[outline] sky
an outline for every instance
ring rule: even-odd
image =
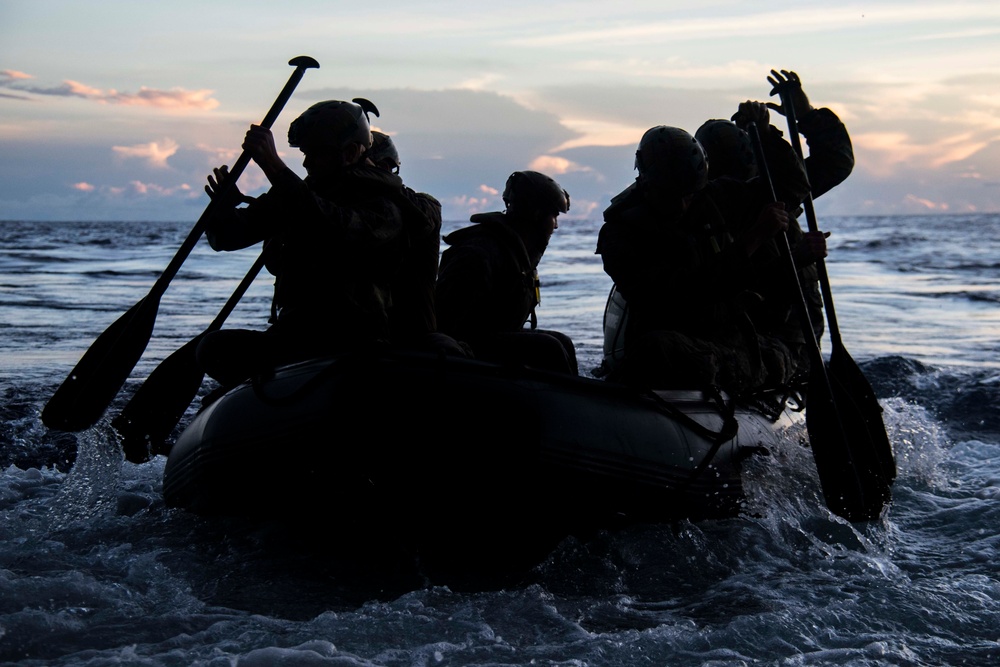
[[[473,212],[503,209],[500,193],[511,171],[533,169],[550,175],[570,192],[572,207],[566,218],[598,218],[613,196],[634,180],[634,150],[645,129],[658,125],[678,126],[692,133],[709,118],[728,118],[747,99],[770,101],[769,70],[795,70],[814,106],[831,108],[846,124],[854,145],[857,167],[844,183],[816,200],[816,215],[874,215],[1000,212],[1000,4],[996,0],[936,2],[915,0],[860,2],[675,0],[670,2],[413,0],[257,2],[0,0],[0,220],[196,220],[208,203],[203,188],[212,167],[235,162],[247,126],[260,121],[292,72],[289,59],[311,55],[321,66],[307,72],[273,128],[287,164],[303,176],[300,152],[286,146],[287,125],[310,105],[325,99],[370,98],[381,111],[373,126],[393,136],[402,158],[401,176],[409,186],[440,199],[446,220],[464,220]],[[249,195],[267,190],[264,174],[251,166],[239,183]],[[772,112],[773,125],[787,131],[784,118]]]

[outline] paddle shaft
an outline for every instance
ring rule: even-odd
[[[229,171],[229,175],[224,182],[219,184],[218,190],[185,240],[163,272],[158,278],[150,293],[158,298],[162,294],[198,241],[221,202],[225,202],[227,194],[234,188],[237,181],[252,159],[248,151],[243,151]],[[302,78],[306,69],[319,67],[317,61],[305,56],[300,56],[289,61],[289,65],[295,65],[296,68],[260,124],[262,128],[270,129]]]
[[[824,259],[818,259],[816,263],[822,295],[827,316],[831,341],[835,345],[840,345],[841,339],[840,332],[835,313],[833,298]],[[793,102],[782,88],[779,92],[782,102],[782,108],[787,121],[790,142],[800,159],[804,160],[804,154],[799,135],[796,113]],[[804,198],[803,204],[809,231],[814,232],[819,231],[813,203],[811,191]]]
[[[876,519],[884,504],[884,497],[878,480],[873,484],[866,471],[858,468],[856,454],[861,454],[849,437],[847,427],[810,320],[807,306],[787,235],[784,231],[782,250],[798,295],[795,305],[799,314],[802,333],[809,350],[810,364],[806,411],[807,429],[826,504],[831,511],[851,521]],[[756,125],[751,123],[749,130],[761,175],[768,187],[772,202],[777,200],[773,184]],[[851,434],[856,437],[860,433],[866,433],[867,425],[857,418],[856,411],[851,413]]]
[[[823,366],[822,354],[811,323],[797,268],[792,254],[787,232],[783,231],[779,248],[786,261],[794,288],[798,298],[795,303],[796,308],[800,315],[803,334],[813,365]],[[758,129],[755,123],[750,123],[748,131],[752,141],[760,175],[767,187],[772,202],[778,201],[776,193],[771,177],[768,164],[765,157]]]

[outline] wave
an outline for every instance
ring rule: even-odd
[[[893,355],[874,359],[860,364],[878,397],[895,397],[924,407],[937,419],[946,424],[956,437],[1000,437],[1000,372],[994,369],[962,368],[935,368],[911,358]]]

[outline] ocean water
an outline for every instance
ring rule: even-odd
[[[880,521],[853,525],[827,511],[808,449],[792,447],[784,458],[752,463],[746,471],[746,514],[722,521],[637,526],[584,539],[568,538],[520,581],[504,586],[440,585],[415,573],[380,568],[378,553],[362,567],[348,555],[367,549],[326,522],[321,511],[306,507],[294,528],[199,517],[165,507],[161,496],[162,456],[140,466],[123,461],[114,433],[104,422],[79,435],[50,432],[38,420],[41,408],[96,336],[146,293],[194,223],[0,221],[0,665],[575,665],[996,665],[1000,654],[1000,215],[915,217],[839,217],[819,221],[832,234],[828,266],[842,338],[878,393],[900,469],[891,505]],[[560,226],[540,267],[543,285],[539,324],[573,336],[584,371],[600,362],[602,313],[610,283],[593,251],[599,222],[566,221]],[[108,416],[113,416],[157,362],[207,326],[253,260],[253,251],[217,255],[199,244],[163,297],[150,346]],[[267,316],[271,286],[261,277],[228,320],[227,326],[262,327]]]

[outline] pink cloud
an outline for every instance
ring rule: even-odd
[[[886,176],[892,174],[898,165],[921,161],[933,168],[938,168],[964,160],[987,146],[990,142],[976,138],[969,132],[942,138],[929,143],[921,143],[918,138],[903,132],[873,132],[859,134],[852,136],[852,141],[857,149],[865,151],[864,165],[869,171],[877,175]]]
[[[84,192],[91,192],[95,190],[95,186],[91,184],[84,182],[80,182],[72,185],[71,188]]]
[[[95,97],[99,97],[104,93],[100,90],[75,81],[70,80],[66,80],[61,88],[62,90],[66,90],[69,95],[88,98]]]
[[[7,82],[13,82],[21,80],[33,78],[31,75],[15,70],[0,70],[0,87],[5,87],[9,88],[17,86],[12,86]],[[26,101],[31,99],[23,95],[17,95],[9,93],[0,92],[0,97],[8,99],[12,99]]]
[[[529,164],[529,168],[533,170],[548,174],[562,175],[571,172],[590,171],[590,167],[585,167],[569,160],[561,157],[549,155],[541,155],[536,158]]]
[[[186,183],[173,187],[166,187],[152,183],[144,183],[138,180],[134,180],[129,183],[129,188],[133,193],[143,195],[169,196],[176,194],[184,194],[189,192],[193,189]]]
[[[176,153],[179,147],[176,141],[169,138],[165,138],[158,142],[129,146],[113,146],[112,150],[118,155],[124,158],[138,158],[147,160],[150,165],[157,168],[168,168],[167,160]]]
[[[178,196],[183,199],[188,199],[202,196],[201,191],[196,191],[186,183],[170,187],[164,186],[154,183],[147,183],[137,180],[132,180],[125,186],[103,186],[99,189],[102,194],[117,197],[125,195],[143,197],[171,197]]]
[[[949,208],[949,204],[945,202],[935,202],[909,193],[904,199],[906,202],[916,204],[928,210],[941,211],[947,211]]]
[[[19,71],[13,70],[0,70],[0,80],[4,79],[15,80],[19,80],[35,78],[33,76]]]
[[[205,89],[193,91],[176,88],[166,91],[158,90],[142,86],[137,94],[119,93],[113,90],[101,101],[126,105],[139,106],[147,106],[170,109],[194,109],[209,110],[219,107],[219,102],[210,96],[214,91]]]
[[[195,144],[197,149],[209,154],[209,164],[232,164],[239,156],[242,152],[240,148],[231,147],[225,148],[214,147],[204,143]],[[279,155],[283,156],[286,154],[279,150]]]
[[[41,95],[64,97],[77,97],[96,101],[105,104],[116,104],[130,106],[142,106],[173,110],[210,110],[219,107],[219,101],[211,97],[214,91],[206,89],[196,90],[188,90],[177,87],[167,90],[163,90],[142,86],[137,93],[123,92],[112,89],[105,90],[72,80],[66,80],[56,86],[28,85],[25,80],[35,78],[28,74],[13,70],[1,70],[0,75],[0,86],[23,92]]]
[[[465,195],[461,195],[450,198],[449,203],[456,208],[462,210],[467,215],[483,211],[492,200],[490,197],[477,197]]]

